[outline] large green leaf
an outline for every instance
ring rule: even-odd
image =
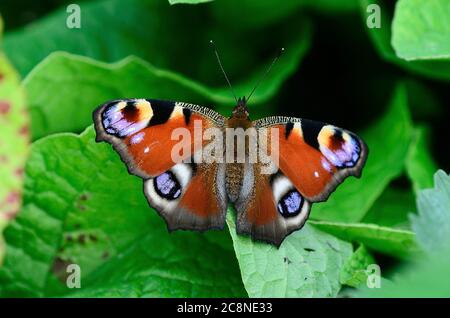
[[[450,176],[440,169],[435,175],[435,185],[434,189],[421,190],[419,193],[417,203],[419,214],[411,216],[412,227],[417,234],[417,240],[422,249],[428,253],[421,256],[417,260],[397,269],[397,273],[390,284],[382,284],[381,288],[372,290],[364,289],[357,295],[365,297],[450,297],[450,286],[448,282],[450,262]]]
[[[345,13],[358,10],[358,0],[342,0],[338,1],[332,0],[285,0],[281,3],[277,0],[226,0],[224,1],[216,1],[210,5],[215,18],[223,24],[234,30],[258,29],[262,26],[278,23],[285,23],[286,19],[292,16],[298,15],[299,11],[312,10],[322,13]],[[249,14],[241,14],[246,11]]]
[[[405,86],[399,85],[395,91],[387,111],[381,119],[362,135],[368,146],[369,150],[368,159],[363,171],[361,179],[350,178],[340,185],[330,197],[327,202],[313,205],[311,219],[347,222],[357,222],[361,220],[389,183],[402,172],[406,155],[408,151],[413,129],[408,108]]]
[[[410,229],[410,225],[408,217],[408,212],[415,210],[415,199],[414,195],[410,189],[399,189],[389,185],[376,201],[361,221],[363,223],[370,223],[386,227],[391,227],[405,229]]]
[[[9,33],[5,40],[5,50],[12,55],[13,61],[23,75],[27,74],[33,67],[54,51],[64,51],[93,58],[105,62],[115,62],[130,55],[138,56],[160,68],[182,73],[209,86],[224,83],[209,43],[210,38],[216,40],[226,69],[233,81],[247,79],[249,74],[257,72],[258,68],[282,46],[290,47],[290,43],[310,40],[302,26],[305,21],[304,17],[298,16],[274,28],[255,30],[251,32],[230,32],[209,13],[208,6],[171,6],[167,1],[155,0],[101,0],[80,3],[81,15],[81,29],[71,29],[65,26],[69,15],[63,7],[50,15],[33,23],[22,29]],[[267,41],[268,33],[277,37],[278,45]],[[189,30],[189,36],[184,36],[183,30]],[[223,1],[218,1],[219,7],[225,5]],[[241,94],[248,94],[247,90],[237,92]],[[249,39],[253,40],[251,45],[247,45]]]
[[[208,105],[212,103],[218,105],[217,109],[227,115],[231,112],[232,107],[235,103],[227,87],[221,88],[210,88],[176,73],[160,69],[136,57],[130,57],[114,64],[106,64],[82,57],[59,52],[51,55],[35,68],[25,80],[25,86],[31,101],[29,107],[32,118],[32,138],[38,138],[52,133],[65,131],[80,132],[92,122],[92,112],[96,106],[108,100],[120,98],[142,97],[184,101]],[[294,35],[293,43],[287,47],[286,53],[275,67],[271,76],[263,82],[252,98],[250,105],[252,112],[261,115],[270,111],[270,108],[260,108],[264,111],[256,112],[255,104],[266,101],[274,95],[282,84],[297,68],[309,45],[309,29],[308,24],[304,24],[304,28]],[[261,72],[258,70],[243,81],[236,84],[234,89],[239,92],[249,92]],[[48,92],[60,92],[57,94],[48,94]]]
[[[235,258],[232,252],[225,250],[219,246],[208,242],[204,237],[185,232],[172,234],[174,238],[171,238],[164,227],[160,226],[151,230],[147,235],[134,241],[130,247],[92,273],[84,282],[87,287],[69,296],[80,297],[195,297],[246,297],[247,295],[243,288],[241,279],[235,263]],[[219,235],[227,235],[226,231]]]
[[[306,224],[302,230],[293,233],[287,237],[279,248],[269,244],[253,241],[249,238],[236,234],[234,211],[229,210],[227,221],[228,227],[233,241],[234,247],[239,264],[244,285],[250,297],[335,297],[340,289],[339,276],[343,265],[353,252],[350,244],[322,232]]]
[[[418,214],[410,216],[413,229],[417,235],[417,239],[421,247],[428,252],[439,252],[450,246],[450,176],[440,169],[434,176],[434,188],[419,191],[417,202]]]
[[[432,0],[428,1],[416,0],[399,0],[396,4],[395,12],[392,24],[392,44],[398,56],[403,59],[411,60],[450,59],[450,6],[448,0]]]
[[[381,56],[387,61],[395,64],[411,72],[435,79],[450,80],[450,62],[447,60],[428,60],[406,61],[397,57],[391,45],[391,18],[388,14],[387,9],[388,7],[384,0],[360,0],[361,10],[363,18],[364,27],[366,28],[371,39],[380,56]],[[371,28],[367,27],[366,22],[371,17],[372,11],[367,8],[372,4],[376,4],[380,10],[381,14],[381,28]]]
[[[365,288],[354,296],[358,297],[393,298],[426,298],[430,297],[445,298],[450,297],[450,285],[448,282],[450,263],[448,249],[442,252],[442,255],[435,255],[429,258],[421,259],[414,263],[397,268],[397,275],[393,276],[392,281],[381,280],[381,288],[375,288],[371,289]]]
[[[0,51],[0,128],[1,132],[0,137],[0,265],[2,264],[4,253],[4,244],[2,236],[2,232],[11,219],[13,219],[20,208],[21,203],[22,189],[23,169],[28,151],[29,136],[28,117],[25,107],[25,98],[23,89],[19,84],[19,77],[1,50]],[[0,41],[2,32],[2,21],[0,18]]]
[[[416,193],[421,189],[433,187],[433,173],[438,169],[430,153],[427,130],[423,126],[415,129],[412,142],[406,160],[406,172],[411,181],[412,181],[413,187]]]
[[[406,83],[410,105],[411,113],[413,113],[415,117],[421,120],[427,120],[440,118],[441,115],[445,112],[445,108],[442,106],[445,102],[444,100],[440,100],[438,92],[434,90],[433,82],[422,81],[419,79],[415,79],[412,77],[407,77]],[[426,130],[426,125],[422,128]]]
[[[62,134],[44,138],[34,144],[26,169],[24,207],[16,220],[6,229],[7,252],[4,265],[0,270],[0,296],[39,296],[67,294],[74,292],[55,280],[55,276],[64,282],[66,277],[66,264],[78,264],[81,269],[81,294],[100,296],[202,296],[206,297],[225,296],[245,296],[234,253],[230,248],[224,247],[223,241],[230,247],[231,242],[227,233],[223,231],[204,234],[192,232],[168,233],[163,220],[148,205],[142,192],[142,182],[139,178],[129,175],[121,162],[109,145],[95,143],[95,132],[91,126],[82,135]],[[98,283],[104,279],[105,284]]]
[[[375,263],[374,259],[370,252],[366,249],[364,245],[360,245],[346,262],[343,267],[341,273],[340,280],[343,285],[348,285],[353,287],[357,287],[361,285],[367,281],[367,270],[368,266]]]
[[[367,248],[396,257],[406,258],[419,251],[415,242],[415,237],[414,233],[408,230],[396,229],[388,227],[379,226],[375,224],[353,223],[315,221],[311,221],[308,222],[321,230],[344,240],[364,244]]]

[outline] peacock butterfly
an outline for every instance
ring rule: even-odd
[[[197,230],[220,229],[224,227],[228,203],[233,204],[237,212],[236,232],[249,235],[254,239],[265,241],[279,246],[287,235],[303,226],[308,217],[313,203],[325,201],[341,182],[348,176],[360,177],[368,152],[366,144],[357,135],[335,126],[305,119],[277,116],[250,121],[246,97],[238,99],[230,118],[226,118],[212,109],[192,104],[151,99],[129,99],[110,101],[98,107],[93,114],[97,136],[96,141],[107,141],[118,152],[131,173],[144,179],[144,193],[149,203],[165,220],[169,230],[184,229]],[[257,160],[265,157],[250,155],[263,149],[264,140],[270,142],[265,160]],[[182,151],[172,151],[180,146],[181,131],[197,138],[183,139]],[[205,160],[205,149],[212,155],[214,160]],[[229,130],[243,132],[243,134],[228,134]],[[244,146],[239,148],[239,139]],[[252,130],[255,134],[246,133]]]

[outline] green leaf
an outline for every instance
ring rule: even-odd
[[[434,189],[428,189],[419,191],[417,201],[418,215],[412,214],[410,216],[413,229],[417,236],[417,240],[420,245],[425,251],[437,253],[450,245],[450,176],[440,169],[434,176]]]
[[[189,20],[192,27],[200,27],[194,18],[195,14],[192,10],[186,13],[178,8],[169,6],[167,2],[155,0],[130,0],[126,2],[118,0],[101,0],[97,1],[86,1],[79,4],[81,27],[72,29],[67,26],[67,21],[71,13],[66,13],[66,7],[62,7],[48,15],[20,29],[9,32],[5,38],[4,46],[7,53],[14,54],[12,61],[22,75],[26,75],[31,69],[53,51],[64,51],[87,56],[107,62],[113,62],[132,54],[136,55],[164,67],[175,68],[170,56],[181,48],[188,48],[200,44],[192,37],[188,39],[179,37],[174,41],[173,36],[180,27],[184,27],[182,21]],[[189,55],[178,54],[177,58],[179,62],[191,60]],[[164,19],[170,15],[173,19]]]
[[[406,91],[404,85],[399,85],[396,89],[387,111],[381,119],[367,131],[363,132],[362,136],[369,148],[368,160],[364,168],[360,179],[349,178],[341,185],[335,191],[326,202],[313,205],[311,219],[346,222],[357,222],[361,220],[391,181],[403,171],[405,159],[408,151],[413,129],[407,103]]]
[[[227,223],[233,241],[234,247],[241,271],[242,279],[247,292],[250,297],[332,297],[336,296],[340,288],[339,277],[343,265],[352,253],[351,245],[318,230],[306,224],[302,229],[289,235],[278,249],[270,244],[252,241],[249,237],[237,235],[235,228],[235,214],[229,209],[227,217]]]
[[[364,245],[360,245],[352,255],[346,262],[343,267],[341,272],[340,279],[341,284],[350,286],[354,287],[358,287],[363,284],[367,282],[367,270],[368,266],[375,263],[375,260],[368,250],[366,249]]]
[[[419,215],[411,215],[412,228],[416,231],[418,244],[429,254],[422,255],[414,262],[408,264],[401,268],[397,269],[397,274],[393,279],[393,283],[382,286],[377,290],[362,289],[358,296],[367,297],[450,297],[450,286],[448,282],[450,262],[450,176],[440,169],[435,175],[435,188],[420,191],[417,200]]]
[[[233,250],[223,247],[225,241],[231,246],[230,238],[225,231],[203,234],[195,232],[168,233],[163,220],[148,205],[142,191],[142,180],[128,174],[116,153],[106,144],[95,144],[95,131],[90,127],[82,135],[62,134],[46,137],[33,144],[31,156],[26,167],[24,206],[20,214],[4,232],[8,247],[4,265],[0,270],[0,296],[39,296],[70,295],[75,290],[65,287],[67,264],[78,264],[81,269],[81,289],[78,295],[107,296],[115,295],[128,296],[216,297],[231,296],[245,296]],[[99,281],[105,280],[102,286]]]
[[[173,72],[160,69],[136,57],[130,57],[113,64],[108,64],[92,60],[87,58],[59,52],[52,54],[36,67],[25,80],[24,84],[30,100],[29,108],[32,118],[32,136],[36,139],[52,133],[65,131],[79,132],[92,123],[92,111],[100,104],[112,99],[138,97],[156,98],[189,102],[208,105],[212,103],[218,105],[217,110],[228,114],[235,102],[230,94],[228,87],[216,88],[210,88],[195,81]],[[273,71],[271,77],[264,81],[254,95],[250,106],[252,112],[258,114],[256,105],[269,99],[274,96],[284,81],[298,68],[301,58],[305,53],[309,45],[309,29],[308,24],[303,24],[304,28],[295,35],[292,45],[288,46],[285,54]],[[260,73],[259,69],[245,80],[238,83],[234,88],[239,92],[249,92]],[[60,94],[47,94],[56,91]],[[269,113],[270,108],[264,110]]]
[[[415,199],[414,195],[410,189],[407,190],[399,189],[389,186],[375,202],[374,204],[362,220],[361,223],[370,223],[386,227],[392,227],[404,229],[410,229],[410,225],[408,217],[409,211],[415,210]]]
[[[391,18],[388,14],[387,9],[389,6],[383,0],[360,0],[361,11],[364,25],[372,41],[380,56],[387,61],[395,64],[411,72],[433,79],[450,80],[450,62],[445,60],[428,60],[406,61],[397,57],[391,45]],[[370,4],[376,4],[380,8],[381,16],[381,28],[369,28],[366,23],[368,19],[371,19],[372,10],[367,10]]]
[[[441,255],[437,255],[424,259],[424,258],[414,263],[406,265],[397,269],[397,274],[390,282],[382,279],[380,289],[375,288],[373,289],[364,288],[357,294],[352,296],[358,297],[391,298],[422,298],[435,297],[440,298],[444,297],[446,298],[450,297],[450,285],[448,282],[450,263],[450,259],[448,250]]]
[[[175,237],[170,239],[165,228],[160,226],[140,239],[134,241],[129,248],[100,267],[85,280],[86,287],[69,296],[74,297],[212,297],[246,297],[247,295],[243,287],[233,254],[229,251],[223,256],[224,249],[214,244],[205,244],[205,239],[199,235],[193,235],[187,232],[171,234]]]
[[[397,229],[387,227],[379,226],[375,224],[334,222],[316,221],[311,220],[309,223],[319,229],[343,240],[363,244],[368,248],[376,251],[396,257],[407,258],[412,254],[418,251],[415,241],[415,236],[413,232],[407,230]]]
[[[278,0],[227,0],[223,1],[215,1],[211,6],[213,16],[222,24],[234,30],[240,30],[257,29],[263,26],[279,23],[285,23],[288,18],[298,15],[299,12],[311,10],[326,14],[339,13],[346,13],[358,10],[358,0],[342,0],[338,1],[332,0],[284,0],[281,6]],[[243,12],[250,13],[242,15]]]
[[[395,12],[392,24],[392,44],[398,57],[407,60],[450,59],[450,23],[450,8],[448,0],[433,0],[429,1],[413,0],[399,0],[396,4]]]
[[[130,0],[126,2],[119,0],[102,0],[80,3],[81,17],[81,29],[71,29],[65,26],[69,14],[62,8],[22,29],[9,33],[5,40],[5,50],[13,56],[13,62],[23,75],[28,74],[32,68],[54,51],[63,51],[92,58],[104,62],[115,62],[131,55],[139,57],[162,69],[167,69],[212,86],[223,85],[224,81],[210,47],[209,40],[214,39],[220,51],[224,65],[234,83],[248,78],[248,74],[261,73],[259,67],[267,64],[281,44],[290,49],[290,43],[309,42],[309,38],[303,25],[307,22],[304,17],[298,16],[274,28],[260,29],[250,32],[230,32],[209,13],[209,6],[170,6],[166,1],[156,0]],[[275,46],[266,40],[269,33],[275,35],[280,44]],[[237,43],[247,43],[250,38],[253,44],[244,49]],[[190,36],[185,36],[180,30],[188,30]],[[299,57],[290,60],[292,64],[297,64]],[[248,94],[246,90],[238,91],[239,95]],[[262,54],[272,50],[273,54]],[[224,1],[218,1],[219,8]],[[274,70],[282,68],[278,65]]]
[[[442,115],[444,111],[444,107],[442,106],[442,102],[434,90],[434,87],[428,82],[424,82],[410,77],[405,81],[407,88],[409,101],[410,103],[410,109],[415,118],[422,120],[432,120],[439,119]]]
[[[169,2],[171,5],[178,4],[199,4],[213,1],[215,0],[169,0]]]
[[[1,50],[0,51],[0,125],[1,129],[0,140],[0,265],[2,264],[4,253],[4,244],[2,236],[3,230],[12,218],[14,218],[21,205],[23,170],[28,152],[28,145],[29,141],[28,126],[29,125],[28,116],[25,109],[25,96],[17,73],[13,68]],[[2,21],[0,18],[0,41],[2,32]]]
[[[415,129],[412,142],[406,159],[406,172],[412,183],[416,194],[421,189],[433,187],[433,173],[437,170],[437,166],[431,156],[428,144],[428,134],[424,126],[419,128]]]

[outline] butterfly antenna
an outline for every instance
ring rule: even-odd
[[[280,49],[275,57],[272,62],[261,77],[260,78],[249,95],[247,99],[247,103],[248,102],[250,98],[258,87],[262,81],[267,75],[270,71],[274,65],[280,57],[284,51],[285,50],[284,48],[280,48]]]
[[[210,39],[210,43],[213,49],[219,65],[222,72],[229,86],[234,98],[237,104],[238,100],[235,93],[235,92],[227,75],[222,65],[221,60],[218,53],[217,49],[214,42],[211,40]]]

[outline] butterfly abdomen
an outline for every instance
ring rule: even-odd
[[[249,146],[248,136],[245,133],[247,129],[253,129],[253,124],[248,118],[231,116],[226,122],[225,129],[229,131],[224,134],[225,138],[234,138],[234,141],[226,140],[224,144],[227,145],[224,152],[231,152],[231,154],[225,154],[226,164],[226,187],[229,198],[231,202],[236,202],[242,189],[245,169],[244,163],[238,159],[241,155],[244,157],[245,162],[248,162]],[[244,154],[239,153],[240,149],[238,150],[239,138],[243,138],[242,142],[245,144],[245,149]],[[244,131],[244,134],[238,134],[238,130]],[[231,143],[232,147],[228,147]],[[232,158],[231,162],[228,161]]]

